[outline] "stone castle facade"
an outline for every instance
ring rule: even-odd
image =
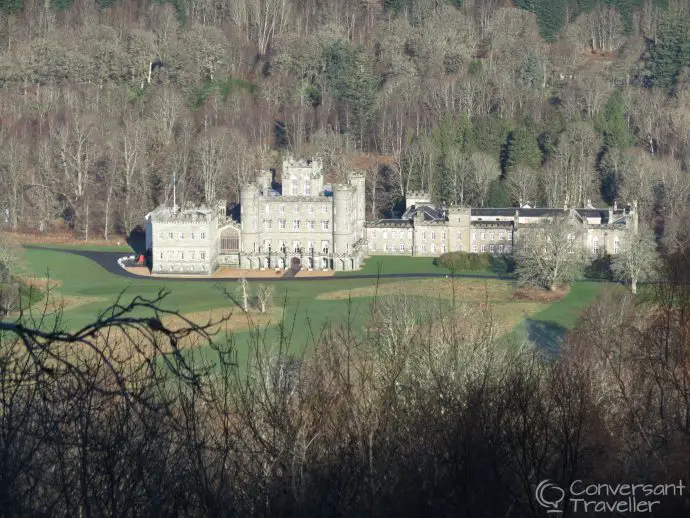
[[[322,161],[287,158],[283,163],[281,193],[274,189],[271,171],[261,171],[256,182],[241,188],[239,221],[227,214],[225,201],[214,207],[159,207],[146,216],[147,249],[150,253],[152,274],[212,274],[220,265],[249,269],[300,269],[357,270],[368,255],[397,255],[434,257],[450,251],[478,253],[511,254],[519,244],[521,235],[546,224],[554,217],[568,216],[579,229],[580,246],[593,256],[618,253],[628,233],[638,231],[636,203],[622,210],[617,207],[600,209],[589,206],[583,208],[494,208],[436,207],[426,192],[408,192],[405,212],[400,219],[365,220],[365,174],[356,172],[349,173],[345,184],[323,185]]]

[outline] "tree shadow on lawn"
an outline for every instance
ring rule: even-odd
[[[527,331],[529,340],[536,344],[537,349],[550,358],[556,357],[560,352],[560,347],[568,330],[563,325],[550,321],[543,321],[530,319],[526,319],[525,324]]]

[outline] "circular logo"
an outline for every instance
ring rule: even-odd
[[[548,513],[560,513],[564,512],[558,508],[565,497],[565,491],[559,486],[547,479],[540,482],[535,491],[535,496],[536,500],[542,507],[546,508]]]

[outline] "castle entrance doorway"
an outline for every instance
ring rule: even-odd
[[[301,268],[301,262],[300,258],[296,257],[293,257],[291,261],[291,269],[294,270],[300,270]]]

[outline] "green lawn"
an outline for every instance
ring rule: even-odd
[[[341,272],[337,272],[335,276],[348,276],[362,274],[375,274],[379,273],[384,274],[414,273],[419,274],[451,274],[450,270],[434,265],[434,258],[428,257],[388,256],[381,255],[379,256],[372,256],[366,259],[363,266],[360,270]],[[497,276],[497,274],[490,270],[481,270],[479,271],[471,271],[455,272],[460,274]]]
[[[593,303],[598,295],[603,283],[583,281],[572,283],[571,288],[567,295],[559,301],[550,305],[543,310],[518,324],[509,338],[515,342],[520,342],[526,338],[535,343],[537,347],[551,354],[556,353],[566,333],[573,328],[582,312]]]
[[[107,308],[121,292],[125,291],[123,302],[131,300],[134,296],[154,297],[162,288],[171,292],[164,302],[164,308],[187,314],[208,311],[212,309],[234,307],[223,293],[223,289],[234,294],[238,285],[236,280],[210,279],[206,282],[183,282],[159,279],[128,279],[111,274],[87,258],[56,251],[37,249],[25,249],[23,269],[25,275],[50,278],[59,283],[55,291],[69,303],[63,314],[65,327],[73,329],[92,322],[98,311]],[[327,324],[338,324],[350,320],[354,329],[363,329],[372,299],[370,287],[376,283],[377,279],[352,279],[345,273],[325,281],[311,281],[267,282],[275,287],[274,306],[280,307],[285,330],[289,333],[288,348],[295,354],[313,343],[313,335],[318,335]],[[536,328],[563,330],[571,328],[579,315],[595,298],[599,289],[599,283],[582,282],[574,284],[569,294],[562,300],[522,321],[515,329],[515,334],[521,336],[534,336]],[[433,265],[432,259],[401,257],[371,257],[362,271],[349,273],[377,273],[380,262],[382,273],[448,273],[448,271]],[[234,333],[240,365],[244,363],[252,334],[244,328]],[[279,321],[262,324],[269,342],[277,343],[279,338]],[[332,292],[362,292],[364,288],[364,294],[350,298],[329,299],[319,295]],[[210,360],[211,349],[204,346],[194,353]],[[394,283],[404,284],[400,278],[380,279],[381,284]],[[511,283],[511,281],[492,280],[493,283]],[[252,282],[249,289],[254,290],[257,284]],[[490,272],[470,272],[486,274]]]
[[[133,249],[123,240],[120,246],[116,244],[110,245],[98,245],[85,242],[82,244],[61,244],[57,243],[43,244],[30,244],[30,246],[38,246],[46,248],[53,248],[69,250],[98,251],[109,251],[127,253],[134,253]]]

